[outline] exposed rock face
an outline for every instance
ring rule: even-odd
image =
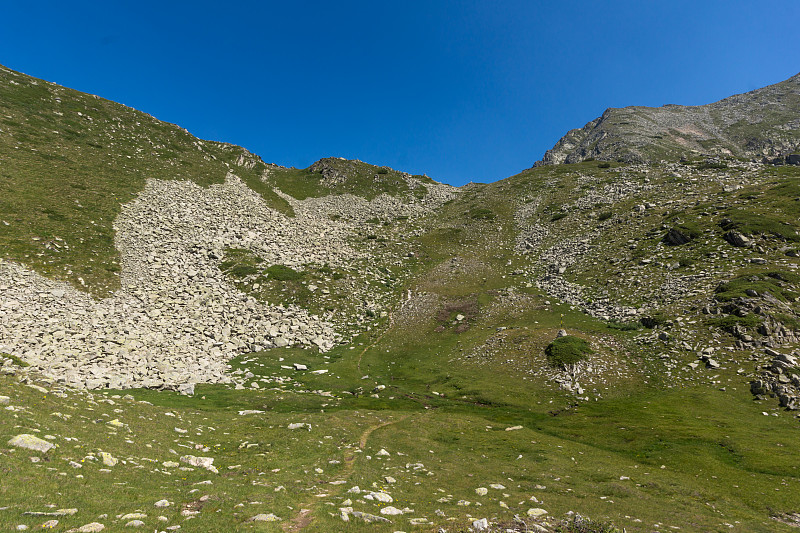
[[[751,392],[757,397],[777,397],[781,406],[789,410],[800,410],[800,369],[798,365],[798,354],[785,354],[767,348],[766,353],[774,357],[769,365],[765,365],[759,378],[751,382]]]
[[[637,106],[607,109],[602,116],[586,124],[583,128],[571,130],[533,166],[579,162],[591,157],[600,160],[618,160],[628,162],[640,162],[678,159],[683,156],[694,154],[728,155],[757,158],[781,156],[795,152],[800,148],[800,73],[783,82],[743,94],[732,96],[711,104],[700,106],[667,105],[657,108]]]

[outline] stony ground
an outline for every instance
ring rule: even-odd
[[[187,132],[118,106],[0,69],[4,114],[0,148],[9,165],[3,180],[0,276],[0,524],[6,528],[93,531],[103,529],[313,531],[614,531],[790,531],[798,517],[797,411],[800,407],[800,294],[797,168],[701,156],[681,163],[623,164],[591,161],[532,169],[493,184],[454,188],[384,167],[330,157],[302,170],[269,165],[238,147],[194,140]],[[563,333],[589,347],[574,364],[554,362],[546,349]],[[35,146],[28,141],[45,118],[70,131],[83,123],[84,134]],[[51,174],[40,172],[44,149]],[[47,180],[58,171],[72,179]]]

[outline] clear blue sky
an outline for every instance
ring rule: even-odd
[[[432,177],[456,185],[471,181],[493,182],[529,167],[568,130],[582,125],[600,115],[605,108],[630,105],[701,104],[784,80],[800,71],[800,4],[797,0],[751,1],[467,1],[249,1],[63,1],[5,2],[0,23],[0,63],[25,73],[117,101],[185,127],[198,137],[241,144],[268,162],[304,168],[321,157],[341,155]]]

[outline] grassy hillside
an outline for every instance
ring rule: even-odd
[[[0,242],[4,257],[25,263],[52,277],[66,280],[98,296],[106,295],[118,286],[118,255],[113,246],[113,222],[123,204],[130,202],[143,187],[146,179],[191,180],[203,186],[222,182],[229,171],[233,171],[264,197],[269,204],[290,214],[291,208],[259,179],[260,163],[250,168],[235,163],[253,157],[241,147],[197,139],[183,129],[122,105],[17,73],[0,66],[0,158],[3,162],[0,177],[0,210],[3,214]]]
[[[62,532],[96,521],[112,531],[138,519],[148,528],[208,531],[468,531],[473,521],[486,517],[494,531],[654,531],[792,531],[800,513],[798,419],[775,391],[754,394],[750,383],[771,379],[793,394],[797,365],[773,374],[775,352],[787,356],[800,345],[797,169],[716,159],[664,164],[628,164],[591,161],[535,168],[492,184],[472,184],[431,206],[399,214],[397,205],[420,204],[437,185],[424,177],[331,157],[303,170],[267,165],[241,148],[198,140],[180,129],[119,105],[4,70],[0,72],[2,176],[0,246],[4,257],[102,296],[118,286],[113,220],[151,178],[189,180],[206,187],[234,172],[272,208],[303,219],[310,212],[363,256],[337,265],[269,263],[255,249],[226,247],[214,263],[244,298],[306,309],[315,316],[337,316],[346,340],[328,351],[294,345],[246,352],[229,361],[232,384],[198,384],[190,396],[160,389],[73,390],[23,367],[25,353],[3,354],[0,378],[0,526],[52,527]],[[567,361],[548,349],[562,328],[581,357]],[[7,443],[21,433],[58,445],[45,452],[30,451]],[[374,209],[360,217],[340,217],[343,203],[352,211]],[[0,319],[15,305],[0,298]],[[226,334],[203,331],[221,345]],[[402,202],[380,204],[382,193]]]

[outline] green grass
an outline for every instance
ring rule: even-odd
[[[336,158],[327,158],[318,162],[336,174],[337,178],[326,181],[321,171],[311,169],[315,166],[304,169],[271,168],[266,176],[266,183],[299,200],[320,197],[332,194],[354,194],[370,200],[383,193],[406,198],[425,195],[426,189],[423,183],[430,183],[431,179],[419,180],[421,185],[412,191],[403,173],[386,167],[379,167],[359,161],[343,160]]]
[[[759,235],[776,237],[780,239],[792,242],[800,242],[800,236],[797,235],[796,228],[791,224],[785,222],[783,218],[770,214],[746,211],[742,209],[736,209],[726,212],[726,218],[719,224],[724,231],[735,230],[747,235]]]
[[[0,352],[0,360],[11,360],[12,364],[20,367],[27,367],[30,365],[20,358],[14,355],[6,353]]]
[[[564,368],[575,364],[585,359],[587,355],[591,354],[592,350],[589,345],[583,338],[567,335],[557,338],[548,345],[545,351],[548,361],[552,367]]]
[[[297,271],[285,265],[272,265],[263,271],[269,278],[278,281],[297,281],[304,277],[305,273]]]
[[[732,315],[712,319],[708,322],[712,325],[729,332],[734,332],[736,328],[740,327],[751,330],[757,327],[763,323],[763,318],[753,314],[749,314],[743,317]]]
[[[798,297],[797,286],[800,281],[800,276],[794,272],[784,271],[761,271],[741,275],[718,285],[715,291],[716,301],[727,302],[739,298],[750,298],[746,291],[755,291],[759,294],[768,293],[782,302],[792,301]]]
[[[478,220],[492,220],[496,216],[492,210],[487,208],[473,208],[468,212],[470,218]]]
[[[752,351],[734,349],[735,340],[715,328],[757,327],[765,317],[707,316],[700,312],[713,296],[723,305],[753,290],[774,296],[782,304],[775,317],[793,328],[798,278],[782,247],[796,226],[799,191],[794,170],[706,169],[700,177],[692,168],[647,167],[588,162],[527,170],[500,183],[470,185],[430,216],[370,216],[368,228],[349,238],[370,256],[343,266],[271,264],[249,249],[227,249],[219,267],[242,293],[271,303],[296,304],[320,316],[336,316],[348,341],[323,354],[314,349],[286,348],[244,354],[229,362],[234,376],[248,375],[245,389],[199,384],[193,397],[153,390],[109,391],[107,395],[67,391],[44,394],[9,376],[0,376],[0,389],[19,410],[1,410],[0,429],[0,527],[41,524],[24,511],[77,506],[76,517],[59,519],[64,530],[102,518],[109,530],[121,527],[115,515],[143,509],[148,529],[179,525],[197,531],[281,531],[302,507],[312,511],[307,531],[464,531],[477,516],[505,526],[532,507],[543,507],[555,523],[573,511],[589,518],[586,527],[649,531],[791,531],[769,515],[800,510],[796,419],[771,400],[754,402],[749,390]],[[9,226],[0,225],[0,245],[44,273],[72,270],[93,288],[115,279],[112,224],[120,205],[134,198],[147,177],[191,179],[204,187],[222,181],[229,167],[274,208],[292,217],[292,206],[274,192],[275,187],[299,200],[349,192],[369,199],[384,193],[411,200],[426,192],[396,170],[332,158],[303,171],[267,165],[235,146],[197,141],[178,128],[104,101],[63,90],[61,106],[94,114],[91,125],[75,113],[58,118],[49,88],[31,86],[0,99],[0,121],[14,136],[1,138],[0,207]],[[535,288],[548,265],[539,263],[540,253],[566,241],[586,239],[594,247],[571,263],[565,278],[619,304],[650,309],[645,325],[668,329],[670,341],[661,342],[631,321],[603,322]],[[743,225],[777,224],[786,235],[758,240],[771,266],[758,268],[747,262],[755,251],[726,245],[717,222],[727,216]],[[415,509],[385,526],[340,521],[338,510],[348,498],[357,510],[378,514],[380,506],[346,490],[390,490],[396,507]],[[21,432],[55,436],[59,446],[37,463],[4,443]],[[557,386],[551,365],[569,365],[580,357],[597,370],[578,375],[588,402]],[[221,474],[163,466],[163,462],[188,453],[213,456]],[[520,229],[532,223],[545,227],[541,248],[523,256],[515,251]],[[659,244],[667,226],[682,223],[696,238],[678,253]],[[720,369],[688,368],[698,346],[717,346]],[[690,290],[669,301],[655,290],[676,277]],[[102,449],[125,461],[105,472],[88,457]],[[605,187],[623,184],[624,195],[609,203],[590,196]],[[283,519],[277,524],[249,523],[250,516],[273,512]],[[474,489],[494,483],[505,486],[480,497]],[[656,205],[633,218],[632,209],[646,200]],[[412,527],[408,517],[427,517],[429,526]],[[159,511],[152,504],[163,497],[176,504]],[[113,406],[98,400],[131,393],[136,402],[115,397]],[[104,422],[118,417],[128,428],[114,429]],[[200,515],[187,521],[180,511],[200,508]],[[729,181],[743,184],[739,192],[722,192]],[[287,430],[288,423],[309,423],[313,429]],[[574,335],[551,342],[562,326]],[[517,208],[531,206],[522,221]],[[713,292],[723,277],[733,280]]]
[[[0,142],[0,157],[4,162],[0,174],[0,212],[6,224],[0,222],[0,248],[3,257],[23,263],[50,277],[64,280],[97,296],[106,296],[119,286],[119,257],[114,245],[113,223],[123,204],[130,202],[143,189],[146,179],[190,180],[204,187],[224,181],[230,163],[241,178],[263,196],[268,205],[285,210],[289,205],[259,181],[257,167],[251,170],[236,166],[234,162],[245,151],[240,147],[196,139],[184,130],[122,105],[24,76],[18,76],[2,71],[0,75],[0,116],[4,117]],[[10,83],[12,79],[19,79],[18,86]]]

